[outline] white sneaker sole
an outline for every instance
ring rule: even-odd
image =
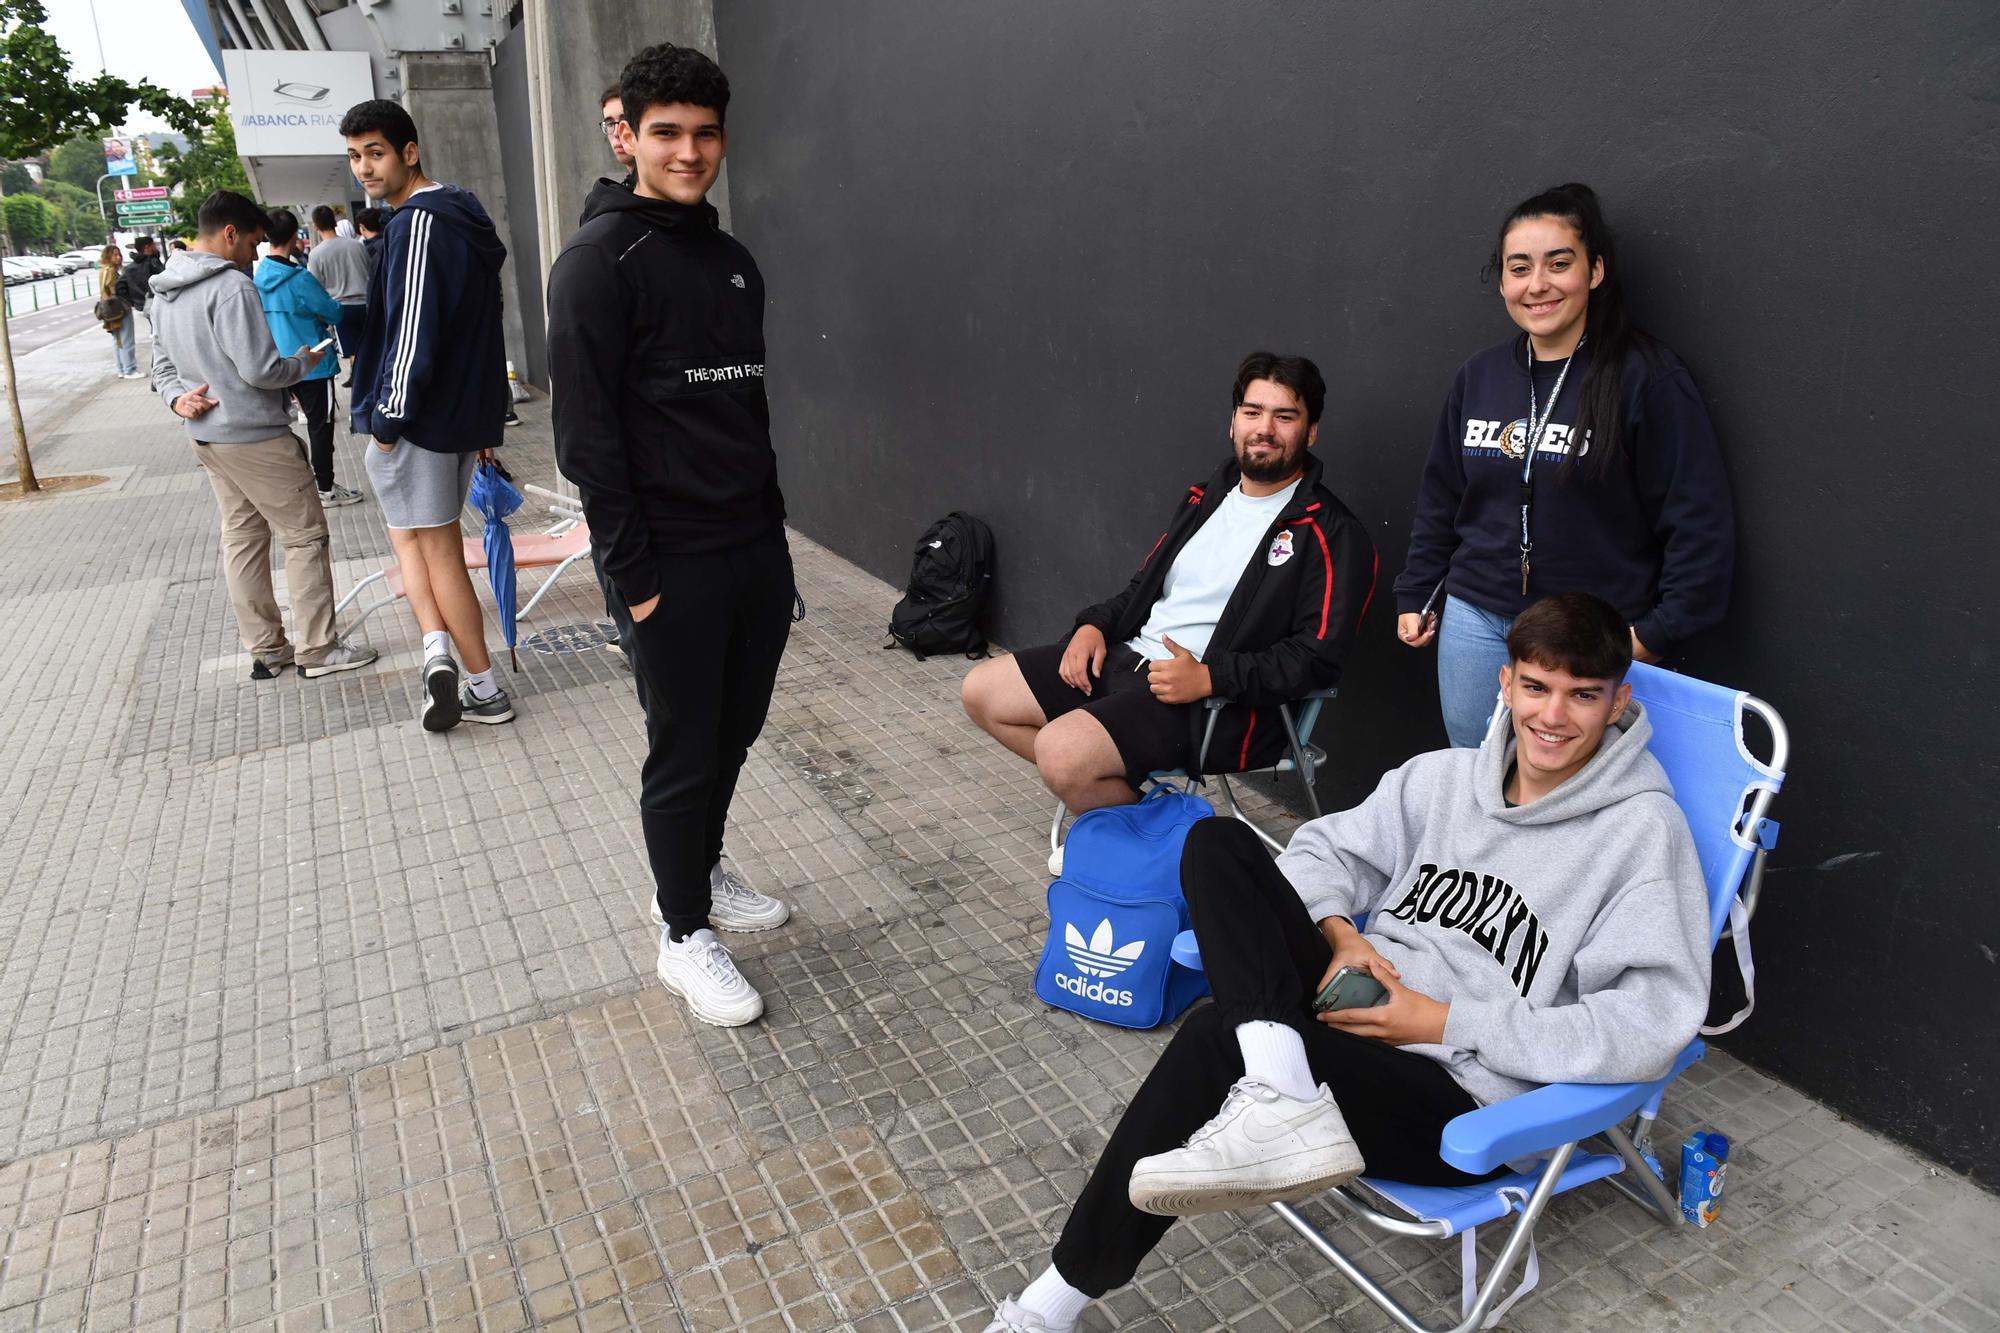
[[[511,705],[501,714],[483,714],[475,710],[461,707],[460,721],[464,723],[473,723],[489,725],[503,724],[514,719],[516,714]]]
[[[335,663],[324,663],[299,667],[300,673],[307,678],[316,678],[340,672],[359,669],[373,664],[378,658],[378,654],[372,653],[363,658]]]
[[[710,923],[712,928],[740,933],[754,933],[774,929],[787,923],[791,915],[790,907],[780,901],[778,914],[768,920],[747,918],[729,918],[718,914],[711,908]],[[656,928],[665,924],[656,896],[648,899],[648,915],[651,922]]]
[[[726,1027],[743,1026],[758,1020],[764,1014],[764,1005],[761,995],[756,995],[739,1010],[724,1011],[705,1008],[677,984],[674,978],[665,967],[656,964],[656,974],[664,986],[686,1002],[690,1012],[700,1021],[711,1026]]]
[[[1127,1192],[1132,1205],[1142,1211],[1159,1216],[1192,1216],[1257,1207],[1274,1202],[1299,1200],[1347,1183],[1363,1174],[1365,1167],[1358,1149],[1350,1142],[1300,1161],[1293,1169],[1273,1171],[1260,1180],[1246,1180],[1239,1174],[1206,1173],[1198,1175],[1166,1170],[1145,1171],[1142,1164],[1134,1169]]]

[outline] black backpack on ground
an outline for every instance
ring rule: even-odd
[[[987,524],[959,510],[928,526],[917,544],[910,577],[904,594],[892,611],[889,629],[892,643],[910,649],[920,661],[932,654],[963,652],[970,658],[985,657],[986,641],[980,625],[992,583],[993,539]]]

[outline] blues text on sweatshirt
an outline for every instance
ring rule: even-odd
[[[1454,749],[1422,754],[1387,775],[1361,806],[1303,824],[1277,863],[1315,920],[1370,912],[1365,936],[1400,972],[1403,985],[1451,1005],[1442,1044],[1403,1048],[1439,1060],[1470,1095],[1486,1104],[1549,1082],[1628,1082],[1659,1078],[1698,1029],[1708,1006],[1711,947],[1707,898],[1696,848],[1663,769],[1646,749],[1652,726],[1635,701],[1582,770],[1538,801],[1509,808],[1502,791],[1515,746],[1507,713],[1478,750]]]
[[[1581,385],[1593,356],[1588,338],[1580,347],[1539,443],[1528,485],[1532,486],[1530,583],[1524,596],[1520,576],[1520,502],[1531,379],[1525,336],[1479,352],[1459,369],[1440,416],[1423,474],[1405,568],[1394,584],[1399,613],[1420,610],[1438,588],[1509,619],[1543,596],[1577,589],[1594,593],[1614,605],[1655,652],[1719,622],[1728,607],[1735,543],[1732,497],[1711,420],[1687,369],[1669,350],[1628,352],[1622,370],[1624,438],[1607,474],[1590,465],[1589,442],[1574,439]],[[1562,362],[1536,364],[1534,386],[1539,408],[1546,411]],[[1573,449],[1581,451],[1573,467],[1562,466]]]

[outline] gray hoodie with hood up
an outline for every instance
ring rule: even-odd
[[[153,384],[169,408],[178,396],[205,383],[217,406],[185,423],[190,439],[209,444],[253,443],[290,432],[290,422],[284,389],[301,381],[309,368],[304,357],[279,355],[251,275],[220,257],[197,249],[175,253],[163,271],[152,279],[154,340]]]
[[[1636,701],[1610,730],[1587,766],[1549,794],[1525,806],[1507,807],[1502,790],[1515,748],[1510,714],[1478,750],[1454,749],[1420,755],[1387,775],[1361,806],[1304,824],[1277,863],[1316,920],[1369,912],[1365,936],[1400,971],[1403,985],[1450,1004],[1443,1044],[1404,1048],[1442,1062],[1458,1083],[1480,1103],[1492,1103],[1549,1082],[1625,1082],[1658,1078],[1697,1031],[1708,1002],[1711,945],[1707,899],[1695,846],[1664,771],[1646,748],[1652,726]]]

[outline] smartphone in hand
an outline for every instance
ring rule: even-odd
[[[316,353],[322,352],[333,345],[335,338],[330,336],[309,348],[310,351]]]
[[[1316,998],[1313,1007],[1315,1014],[1357,1007],[1375,1007],[1387,999],[1387,989],[1366,968],[1344,967],[1336,972]]]

